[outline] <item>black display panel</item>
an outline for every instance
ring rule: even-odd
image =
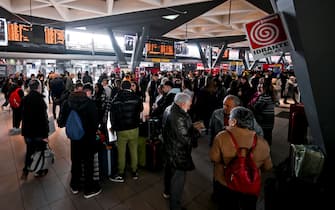
[[[56,28],[39,25],[33,25],[25,23],[9,22],[7,23],[8,39],[8,47],[4,47],[4,50],[10,51],[25,52],[35,52],[58,53],[65,53],[65,30]]]
[[[146,48],[146,56],[150,58],[173,58],[175,57],[174,42],[172,41],[153,40],[148,40],[145,46]]]

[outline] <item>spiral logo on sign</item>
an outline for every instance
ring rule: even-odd
[[[265,23],[263,24],[257,24],[252,27],[250,35],[253,42],[259,45],[266,45],[270,44],[275,40],[277,39],[279,35],[279,31],[278,27],[274,24],[270,23]]]

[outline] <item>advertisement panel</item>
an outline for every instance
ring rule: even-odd
[[[250,48],[254,58],[256,60],[278,54],[282,52],[286,52],[291,49],[289,43],[288,39],[286,34],[279,14],[273,14],[264,18],[246,24],[245,27],[246,32],[249,43]]]
[[[7,26],[6,19],[2,18],[0,18],[0,46],[7,46],[8,44],[7,30]]]

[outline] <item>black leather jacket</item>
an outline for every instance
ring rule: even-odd
[[[163,132],[164,146],[164,150],[166,157],[167,164],[170,164],[172,168],[180,170],[191,170],[195,169],[191,154],[192,148],[192,142],[196,137],[198,133],[196,129],[194,129],[190,116],[176,104],[174,103],[165,110],[163,118]]]

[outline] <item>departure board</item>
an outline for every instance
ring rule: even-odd
[[[47,27],[44,28],[45,39],[45,43],[48,44],[59,44],[64,45],[65,43],[65,37],[64,30],[58,29]]]
[[[153,40],[149,40],[146,44],[146,51],[147,57],[161,57],[172,58],[175,56],[174,49],[174,43],[170,41]]]
[[[65,53],[65,30],[57,28],[41,25],[13,22],[7,22],[7,31],[8,43],[7,50],[10,51],[34,52],[61,53]]]
[[[55,28],[36,25],[32,25],[19,23],[8,23],[8,41],[23,42],[30,42],[40,44],[59,44],[64,45],[65,43],[65,34],[64,30]]]
[[[7,25],[8,30],[8,41],[26,42],[30,42],[32,37],[32,26],[27,24],[15,23],[10,23],[10,21]]]

